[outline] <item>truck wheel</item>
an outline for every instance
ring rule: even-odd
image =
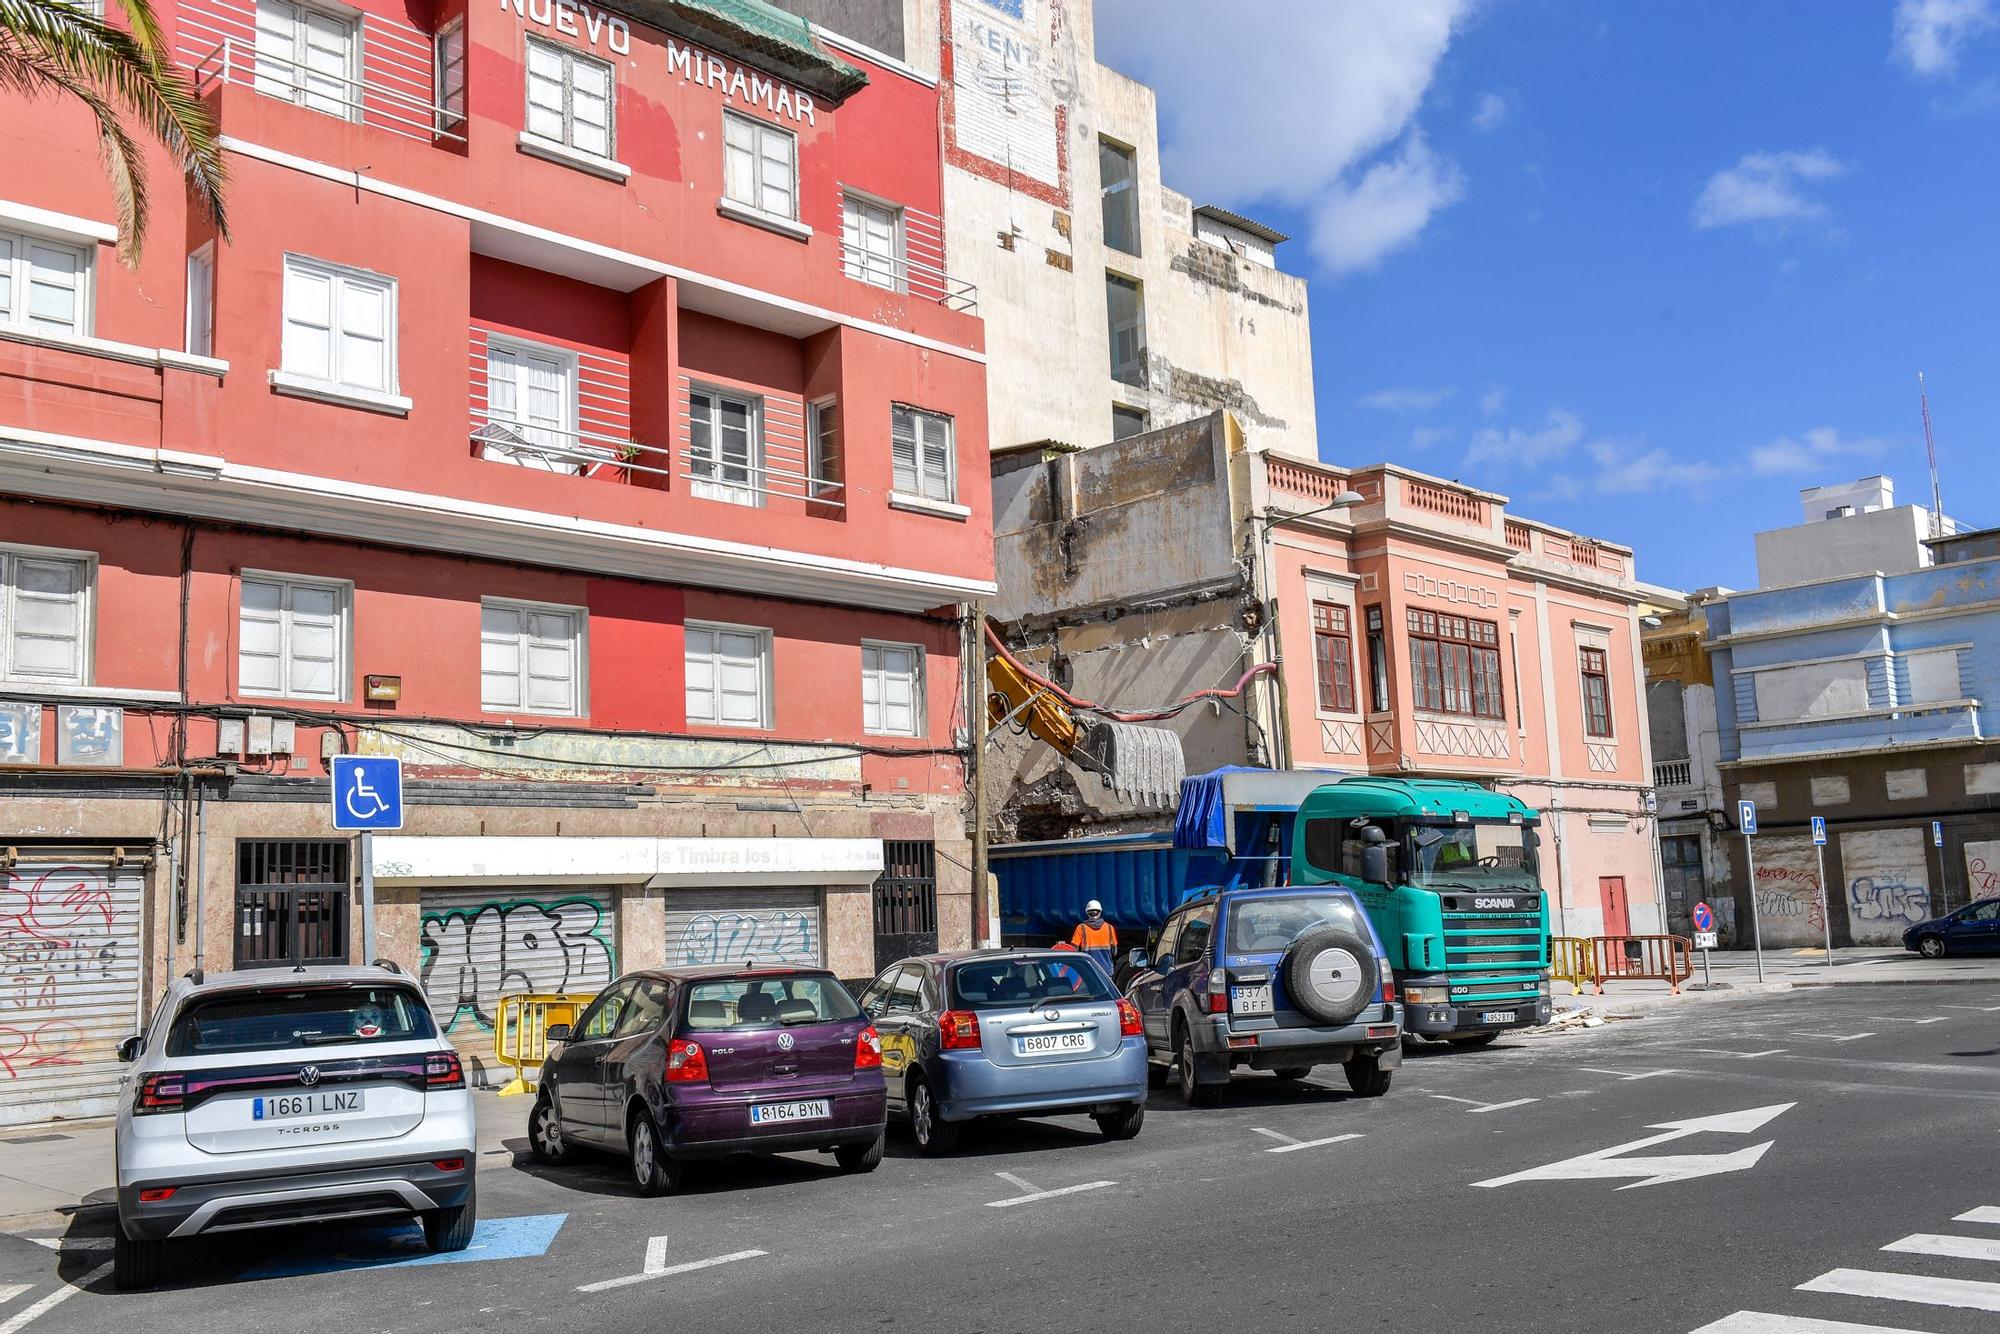
[[[1185,1024],[1177,1024],[1175,1031],[1174,1056],[1174,1072],[1182,1098],[1191,1106],[1199,1107],[1212,1106],[1220,1100],[1224,1087],[1223,1083],[1206,1083],[1200,1080],[1195,1056]]]
[[[1281,965],[1285,989],[1294,1006],[1313,1021],[1330,1026],[1344,1026],[1352,1022],[1364,1008],[1379,1003],[1382,986],[1373,946],[1353,931],[1325,924],[1301,934],[1291,945]]]
[[[1351,1089],[1356,1096],[1371,1098],[1384,1096],[1389,1090],[1393,1071],[1382,1068],[1374,1057],[1354,1057],[1344,1063],[1344,1070]]]
[[[123,1291],[150,1288],[159,1281],[164,1256],[165,1242],[155,1239],[132,1240],[125,1233],[121,1224],[114,1236],[113,1251],[113,1278],[115,1286]]]

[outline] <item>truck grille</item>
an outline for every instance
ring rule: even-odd
[[[1471,896],[1453,896],[1446,898],[1443,922],[1450,999],[1454,1003],[1524,1000],[1536,997],[1547,960],[1543,923],[1539,903],[1522,896],[1522,903],[1533,903],[1533,907],[1506,911],[1471,908]]]

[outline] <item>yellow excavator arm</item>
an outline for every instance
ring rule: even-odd
[[[989,724],[996,727],[1011,720],[1014,726],[1033,735],[1067,757],[1075,755],[1083,733],[1070,708],[1049,691],[1030,682],[1004,657],[995,655],[987,662]]]

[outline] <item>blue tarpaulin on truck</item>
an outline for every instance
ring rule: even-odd
[[[1204,774],[1191,776],[1182,781],[1173,842],[1176,848],[1220,848],[1230,846],[1230,809],[1226,799],[1224,777],[1230,773],[1263,772],[1248,766],[1225,766]]]

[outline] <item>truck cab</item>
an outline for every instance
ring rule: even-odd
[[[1550,1021],[1548,906],[1539,882],[1537,814],[1518,799],[1471,784],[1451,781],[1353,778],[1319,787],[1302,802],[1294,828],[1290,870],[1293,885],[1338,883],[1356,893],[1381,936],[1396,977],[1407,1032],[1468,1044],[1488,1043],[1501,1032]]]

